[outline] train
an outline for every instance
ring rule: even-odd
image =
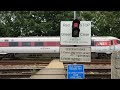
[[[59,58],[60,54],[59,50],[60,48],[60,37],[44,36],[38,36],[36,37],[1,37],[0,40],[0,59],[5,58],[3,57],[18,58],[22,58],[27,56],[32,57],[44,57]],[[120,39],[117,38],[112,36],[92,36],[91,39],[91,58],[110,58],[113,51],[120,51]],[[76,46],[79,47],[79,45]]]

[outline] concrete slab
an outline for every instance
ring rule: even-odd
[[[34,79],[66,79],[65,73],[66,75],[66,70],[64,68],[63,62],[61,62],[58,60],[54,60],[50,62],[50,63],[46,68],[39,71],[34,75],[33,75],[29,78]]]

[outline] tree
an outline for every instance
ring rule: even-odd
[[[60,36],[60,22],[63,21],[73,21],[74,17],[73,11],[0,11],[0,36],[3,37],[17,37],[21,35],[22,36],[56,36]],[[120,17],[120,11],[76,11],[77,13],[77,18],[83,21],[85,20],[87,21],[91,21],[92,25],[92,35],[103,36],[111,36],[120,37]]]

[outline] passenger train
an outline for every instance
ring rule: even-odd
[[[25,56],[29,56],[33,57],[31,56],[48,57],[55,57],[59,58],[59,53],[60,41],[60,37],[47,37],[41,36],[43,37],[1,37],[0,40],[0,55],[1,59],[4,57],[21,58]],[[91,52],[92,58],[110,58],[112,51],[120,51],[120,39],[116,38],[117,37],[107,36],[95,36],[91,38]],[[77,47],[79,47],[78,45]]]

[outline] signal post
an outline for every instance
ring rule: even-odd
[[[68,70],[67,68],[68,72],[67,77],[69,79],[84,79],[84,75],[83,68],[84,70],[84,65],[78,65],[77,62],[91,62],[91,22],[89,21],[80,21],[77,19],[72,20],[74,21],[61,21],[60,30],[60,45],[61,43],[60,50],[60,61],[65,62],[72,62],[77,64],[68,65]],[[72,74],[74,71],[74,75]],[[72,70],[73,68],[73,72]],[[79,72],[80,71],[82,72]]]

